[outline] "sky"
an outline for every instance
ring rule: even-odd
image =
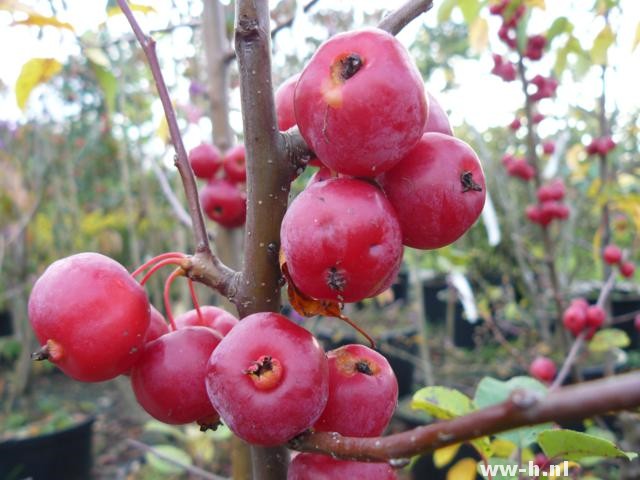
[[[481,131],[489,126],[508,124],[513,117],[514,109],[522,104],[520,89],[516,82],[506,84],[490,73],[492,65],[491,55],[487,52],[477,60],[455,61],[455,67],[458,86],[450,91],[443,91],[444,79],[436,77],[427,81],[428,88],[435,93],[450,114],[453,126],[466,121]],[[0,80],[12,90],[24,62],[33,57],[52,57],[64,61],[67,55],[79,53],[73,33],[50,28],[44,29],[41,38],[36,37],[34,28],[11,25],[14,17],[7,11],[0,11],[0,42],[3,46],[0,65]],[[611,67],[607,80],[609,109],[617,108],[624,114],[640,109],[640,47],[632,52],[631,48],[640,16],[640,2],[636,0],[621,0],[623,15],[612,16],[619,45],[611,51]],[[535,10],[530,30],[543,32],[557,16],[568,15],[575,25],[575,33],[584,46],[588,46],[602,26],[590,13],[584,12],[585,4],[591,5],[591,0],[546,0],[546,11]],[[122,15],[107,19],[104,8],[96,8],[96,4],[104,5],[104,1],[66,0],[68,9],[57,17],[61,20],[71,23],[79,34],[93,30],[105,20],[115,35],[129,34],[129,28]],[[580,105],[587,109],[593,109],[600,89],[600,80],[593,74],[577,84],[562,82],[556,100],[546,102],[544,113],[550,115],[566,112],[566,104]],[[303,32],[313,31],[313,26],[302,15],[290,30],[282,32],[278,37],[276,47],[289,53],[298,53],[303,43],[294,41]],[[172,2],[165,0],[152,2],[158,14],[138,16],[143,29],[163,28]],[[437,0],[434,9],[414,22],[398,36],[408,46],[421,25],[436,25]],[[23,113],[16,107],[15,94],[11,92],[0,99],[0,118],[19,120],[24,119]],[[361,17],[364,9],[391,8],[402,1],[368,0],[356,3],[356,20]],[[497,18],[490,19],[490,49],[502,53],[505,49],[497,40]],[[336,0],[320,0],[316,8],[346,9],[347,3]],[[172,40],[171,48],[190,48],[179,35]],[[553,58],[545,58],[535,67],[544,72],[552,63]],[[185,102],[189,95],[184,87],[177,93]],[[232,119],[235,126],[239,125],[239,115]],[[554,129],[553,123],[548,123],[547,128]],[[49,3],[32,0],[34,4]],[[454,11],[454,18],[460,14]]]

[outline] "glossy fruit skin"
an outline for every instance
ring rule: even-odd
[[[428,109],[422,78],[403,46],[391,35],[379,29],[362,29],[334,35],[318,49],[301,74],[295,92],[294,100],[295,114],[301,134],[320,160],[333,170],[353,176],[374,177],[391,168],[420,138],[427,117]]]
[[[207,365],[206,387],[211,401],[224,421],[235,434],[249,443],[266,446],[280,445],[309,428],[319,417],[327,401],[329,376],[327,360],[322,349],[315,338],[306,330],[280,314],[268,312],[262,312],[247,316],[225,336],[211,356]],[[256,375],[250,372],[258,360],[268,357],[279,363],[280,371],[270,384],[260,385],[261,379],[268,379],[269,371],[263,375]]]
[[[432,132],[436,132],[451,136],[453,136],[453,131],[446,113],[437,99],[429,92],[427,92],[428,102],[429,108],[426,122],[424,126],[423,133]]]
[[[144,353],[131,372],[131,382],[137,401],[150,415],[162,422],[170,424],[184,424],[201,420],[209,424],[218,415],[210,402],[205,387],[206,365],[211,354],[220,342],[219,337],[209,329],[204,327],[186,327],[169,333],[146,345]]]
[[[616,245],[610,244],[605,247],[603,251],[603,258],[606,263],[612,265],[618,264],[622,259],[622,252],[620,248]]]
[[[325,409],[313,427],[319,431],[337,432],[345,436],[372,437],[381,435],[387,426],[393,414],[398,398],[398,384],[394,373],[385,357],[364,345],[349,344],[327,353],[329,368],[329,396]]]
[[[563,324],[566,329],[571,332],[574,336],[578,336],[585,328],[587,323],[586,314],[587,307],[572,303],[565,311],[563,315]]]
[[[282,248],[293,283],[304,293],[315,298],[348,302],[355,302],[374,295],[398,266],[403,254],[400,226],[393,208],[380,189],[365,181],[349,178],[336,178],[313,184],[296,197],[285,214],[281,228]]]
[[[164,317],[155,307],[151,305],[150,323],[145,333],[144,342],[145,344],[154,340],[170,332],[169,326]]]
[[[208,179],[213,177],[222,165],[222,158],[220,152],[216,146],[207,143],[203,143],[189,151],[189,161],[195,176],[204,179]]]
[[[280,131],[286,131],[296,125],[296,120],[294,108],[294,92],[301,73],[297,73],[286,80],[276,89],[274,97],[278,127]]]
[[[602,307],[596,305],[592,305],[587,308],[586,313],[586,323],[587,327],[595,331],[603,325],[606,318],[606,313]]]
[[[288,471],[287,480],[362,480],[397,480],[396,472],[386,463],[373,463],[349,461],[334,459],[328,455],[305,453],[300,453],[293,458]]]
[[[244,144],[238,144],[228,150],[225,154],[223,160],[223,168],[227,179],[233,182],[240,183],[246,181],[246,156]]]
[[[108,380],[128,371],[140,356],[146,331],[150,322],[150,305],[145,291],[123,266],[114,260],[97,253],[85,252],[54,261],[36,282],[30,295],[28,307],[30,321],[40,345],[50,342],[56,346],[56,355],[50,358],[65,374],[79,381],[94,382]]]
[[[619,265],[619,269],[622,276],[626,278],[632,278],[635,272],[635,266],[632,262],[626,261],[624,262],[623,262]]]
[[[226,228],[234,228],[242,226],[245,222],[246,216],[246,195],[234,184],[226,180],[215,179],[208,182],[200,191],[200,201],[205,214],[210,218]]]
[[[379,178],[379,182],[398,215],[402,229],[404,245],[421,249],[433,249],[442,247],[455,241],[465,233],[479,217],[484,205],[486,194],[484,174],[479,160],[474,151],[465,143],[458,139],[438,133],[426,133],[418,143],[400,162],[397,166]]]
[[[531,376],[543,382],[551,382],[555,377],[557,370],[555,363],[551,359],[541,356],[539,356],[534,359],[529,368],[529,372]]]
[[[238,323],[238,319],[227,311],[215,306],[201,306],[200,311],[202,315],[202,322],[195,308],[175,317],[174,320],[178,329],[190,326],[204,326],[212,329],[224,336]]]

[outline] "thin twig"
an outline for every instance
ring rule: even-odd
[[[369,438],[345,437],[333,432],[317,432],[304,434],[290,442],[291,448],[301,451],[325,453],[343,459],[370,461],[388,461],[392,459],[400,459],[431,452],[442,447],[520,427],[550,422],[564,422],[580,420],[604,413],[637,408],[640,404],[640,372],[631,373],[565,387],[551,392],[544,397],[537,393],[523,390],[514,391],[507,401],[451,420],[443,421],[384,437]]]
[[[421,14],[426,12],[432,8],[433,4],[433,0],[410,0],[388,15],[379,23],[378,28],[386,31],[396,36],[405,26]]]
[[[210,473],[198,467],[183,463],[165,454],[153,447],[139,441],[132,439],[126,439],[126,443],[138,449],[152,454],[164,461],[185,470],[187,472],[200,478],[207,480],[228,480],[230,479]]]
[[[201,207],[200,206],[195,178],[190,166],[187,154],[182,139],[167,87],[162,74],[156,51],[154,39],[144,33],[137,22],[126,0],[117,0],[120,7],[127,19],[147,58],[158,92],[164,111],[169,129],[172,142],[176,152],[175,164],[182,178],[189,208],[189,213],[193,223],[193,229],[196,245],[196,252],[211,253],[210,247]]]
[[[587,331],[582,331],[575,339],[568,354],[565,359],[560,371],[556,376],[549,390],[554,390],[560,387],[564,382],[577,358],[578,354],[585,342]]]
[[[151,167],[156,178],[165,197],[171,206],[176,216],[180,222],[188,228],[192,228],[193,223],[188,213],[183,207],[173,190],[165,174],[156,162],[151,162]]]

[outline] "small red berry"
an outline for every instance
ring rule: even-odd
[[[606,263],[612,265],[619,264],[622,259],[622,252],[620,248],[614,244],[610,244],[605,247],[603,251],[603,258]]]
[[[227,151],[224,156],[223,161],[223,167],[227,179],[233,182],[241,183],[246,181],[246,169],[245,148],[243,144],[238,144]]]
[[[547,141],[542,144],[543,153],[546,155],[550,155],[554,153],[555,151],[555,143],[552,141]]]
[[[396,474],[388,463],[381,463],[346,461],[335,459],[328,455],[305,453],[300,453],[295,456],[290,465],[288,471],[287,480],[373,480],[397,480]]]
[[[329,374],[327,359],[316,339],[306,330],[280,314],[267,312],[247,316],[223,338],[209,359],[206,378],[206,388],[211,402],[229,428],[241,438],[250,443],[266,446],[281,445],[312,426],[319,417],[327,403]]]
[[[635,266],[632,262],[626,261],[624,262],[623,262],[619,265],[619,269],[622,276],[626,278],[631,278],[634,274],[635,270]]]
[[[539,356],[534,359],[529,368],[529,372],[531,376],[543,382],[551,382],[554,378],[556,374],[557,370],[555,363],[550,359],[543,356]]]
[[[574,336],[578,336],[585,328],[587,323],[586,314],[586,309],[583,305],[571,304],[565,311],[563,315],[563,324],[567,330],[571,332]]]
[[[514,131],[516,131],[521,128],[522,124],[521,120],[519,118],[515,118],[509,125],[509,128]]]
[[[200,190],[200,200],[205,214],[210,218],[226,228],[233,228],[242,226],[245,222],[246,214],[246,196],[237,186],[227,180],[215,179],[210,181]]]
[[[204,326],[212,329],[224,336],[238,323],[238,319],[230,313],[216,306],[201,306],[200,311],[202,318],[198,315],[197,310],[193,309],[186,312],[180,315],[175,318],[175,324],[178,329],[190,326]]]
[[[216,146],[206,143],[202,143],[202,144],[192,149],[189,153],[189,161],[195,176],[204,179],[212,178],[216,173],[222,164],[222,160],[220,152]]]
[[[320,417],[314,425],[315,429],[319,431],[337,432],[346,436],[373,437],[381,435],[392,417],[398,399],[398,384],[394,373],[385,357],[364,345],[350,344],[327,353],[329,369],[329,397],[325,408]]]
[[[606,316],[604,309],[596,305],[592,305],[587,308],[586,315],[586,323],[589,328],[596,330],[600,328],[604,323]]]

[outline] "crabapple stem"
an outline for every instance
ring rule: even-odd
[[[195,290],[192,279],[188,278],[188,285],[193,304],[195,309],[197,313],[200,324],[204,325],[204,319],[201,311],[199,302]]]
[[[182,259],[174,258],[169,258],[156,263],[144,276],[139,283],[144,286],[152,275],[160,269],[168,265],[176,265],[182,268]]]
[[[165,282],[164,288],[164,292],[163,296],[164,300],[166,314],[171,326],[173,331],[177,330],[174,318],[171,310],[171,306],[169,292],[170,294],[170,288],[175,279],[180,276],[184,276],[186,274],[182,268],[176,268],[169,276]]]
[[[48,344],[46,344],[42,346],[36,351],[31,354],[31,359],[35,361],[43,361],[49,359],[50,357],[49,347]]]
[[[172,258],[176,258],[181,259],[186,257],[185,253],[177,252],[168,252],[156,256],[141,265],[135,270],[131,274],[131,276],[135,277],[155,263],[161,260]]]
[[[363,336],[364,336],[369,343],[371,348],[374,349],[376,348],[376,344],[372,337],[361,327],[356,323],[350,319],[346,316],[341,314],[338,318],[343,321],[349,325]]]

